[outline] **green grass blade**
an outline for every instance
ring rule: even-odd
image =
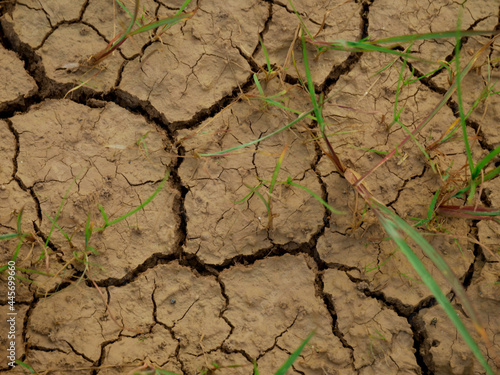
[[[54,224],[57,229],[61,232],[68,242],[71,242],[71,239],[67,233],[56,223],[54,219],[52,219],[49,215],[44,212],[44,214],[49,220],[50,221]]]
[[[56,224],[61,212],[65,202],[69,195],[70,191],[75,183],[78,177],[77,175],[76,179],[75,177],[72,182],[66,191],[61,202],[54,218],[46,241],[44,245],[44,249],[46,249],[51,238],[54,228],[56,228]],[[45,255],[45,251],[43,251],[40,256],[38,260],[40,260],[44,259]]]
[[[289,0],[289,3],[292,8],[294,12],[298,18],[302,28],[307,34],[311,40],[314,40],[313,36],[312,36],[304,22],[303,22],[302,18],[299,13],[298,13],[291,0]]]
[[[130,36],[145,32],[156,28],[161,26],[170,27],[183,20],[191,18],[195,14],[193,12],[186,13],[177,15],[156,21],[152,22],[137,29],[131,32],[127,35]]]
[[[32,374],[36,374],[36,372],[32,367],[25,363],[20,360],[15,360],[15,363],[23,367],[27,370]]]
[[[257,363],[254,359],[253,365],[253,369],[254,373],[252,374],[256,375],[260,375],[259,371],[258,370]]]
[[[17,217],[17,231],[20,235],[21,231],[21,225],[23,213],[24,207],[19,211],[19,213]]]
[[[21,247],[23,243],[24,239],[28,234],[29,233],[25,233],[20,236],[19,240],[12,258],[13,261],[17,260],[18,255]]]
[[[410,235],[420,245],[426,243],[425,247],[431,247],[424,238],[419,235],[415,230],[407,225],[401,225],[402,219],[394,220],[397,216],[391,213],[390,218],[378,215],[382,225],[388,234],[394,240],[422,280],[432,293],[436,299],[443,308],[450,319],[471,350],[488,374],[493,375],[493,372],[481,352],[478,346],[457,314],[453,307],[437,284],[418,257],[411,249],[399,233],[399,229]],[[376,206],[387,212],[389,209],[381,206]],[[415,234],[410,234],[412,230]]]
[[[315,333],[316,332],[313,332],[309,334],[309,335],[301,344],[289,357],[281,367],[276,371],[275,375],[285,375],[288,370],[299,356],[302,351],[308,342],[312,337]]]
[[[321,132],[324,133],[324,124],[321,112],[316,99],[316,95],[312,78],[310,71],[307,54],[305,43],[305,37],[303,32],[302,34],[302,42],[303,56],[304,64],[306,75],[308,89],[313,107],[316,119]]]
[[[16,238],[20,235],[17,233],[12,233],[10,234],[6,234],[0,235],[0,240],[8,240],[14,238]]]
[[[296,183],[292,181],[291,177],[288,177],[288,179],[286,183],[288,185],[297,187],[307,192],[322,204],[329,210],[333,213],[336,214],[341,215],[345,214],[344,212],[337,210],[332,207],[319,196],[308,188],[302,185]]]
[[[260,142],[277,134],[289,128],[308,116],[314,111],[312,109],[303,113],[294,120],[288,124],[277,130],[271,133],[256,140],[240,145],[224,150],[218,152],[207,154],[199,154],[198,157],[207,157],[216,156],[228,153],[237,150],[241,149]]]
[[[134,12],[131,18],[131,20],[126,30],[121,36],[109,49],[111,51],[118,47],[128,36],[136,20],[139,8],[139,0],[136,0],[135,3]]]
[[[84,233],[85,241],[85,249],[86,251],[89,247],[89,244],[90,238],[92,234],[93,230],[92,229],[93,226],[90,220],[91,218],[90,214],[89,212],[87,219]]]
[[[270,212],[270,207],[267,201],[264,197],[260,192],[256,190],[255,193],[261,200],[264,204],[266,207],[267,214],[269,215],[271,211]]]
[[[265,96],[263,90],[256,74],[254,72],[253,77],[254,81],[259,92],[262,97],[264,97]]]
[[[428,210],[428,215],[427,219],[430,220],[434,217],[434,212],[436,207],[437,201],[438,198],[440,193],[440,189],[438,189],[434,195]]]
[[[405,35],[386,38],[375,40],[369,43],[376,44],[391,44],[408,43],[421,40],[451,38],[456,38],[457,34],[456,30],[453,31],[449,31],[429,33],[417,34]],[[474,36],[479,36],[481,35],[486,36],[491,35],[495,35],[499,33],[499,31],[491,30],[486,31],[476,30],[468,30],[466,31],[460,31],[460,35],[465,37]]]
[[[261,183],[253,187],[252,187],[246,184],[244,184],[250,191],[245,197],[240,200],[236,201],[232,201],[232,203],[237,204],[243,203],[245,201],[251,197],[255,192],[255,191],[263,185],[263,183]]]
[[[269,190],[269,194],[271,195],[274,189],[274,187],[276,183],[280,168],[287,150],[288,149],[288,145],[286,145],[279,158],[276,164],[273,174]]]
[[[474,179],[480,176],[481,170],[486,167],[489,162],[499,154],[500,154],[500,146],[498,146],[479,162],[474,170],[472,174],[472,178]]]
[[[133,17],[133,15],[123,3],[119,0],[115,0],[124,11],[131,17]],[[135,23],[137,26],[141,26],[141,25],[136,19]]]
[[[168,179],[170,175],[170,171],[167,171],[166,175],[160,183],[158,187],[153,193],[152,195],[145,200],[142,204],[125,214],[116,219],[106,223],[105,224],[104,226],[100,228],[94,229],[94,231],[102,231],[107,227],[115,224],[125,219],[134,214],[143,208],[153,200],[158,193],[162,190],[163,186]]]
[[[104,225],[105,227],[109,226],[109,220],[107,215],[105,211],[103,206],[99,204],[98,207],[98,208],[100,211],[104,221]]]
[[[457,23],[457,30],[455,34],[456,42],[455,49],[456,75],[457,77],[455,81],[456,85],[456,90],[458,102],[458,108],[461,126],[464,139],[464,144],[465,148],[471,176],[474,174],[475,169],[470,146],[468,139],[466,123],[465,118],[463,105],[461,84],[460,73],[460,61],[461,39],[460,24],[461,26],[461,19],[463,8],[463,4],[461,8]],[[472,195],[469,195],[469,199],[471,199],[473,195],[473,191],[471,190]]]
[[[191,0],[185,0],[183,4],[181,5],[180,9],[176,12],[176,16],[182,13],[186,7],[190,4]]]
[[[272,71],[271,65],[269,57],[268,52],[261,37],[259,35],[259,41],[263,52],[265,57],[268,70],[268,73],[271,73]]]

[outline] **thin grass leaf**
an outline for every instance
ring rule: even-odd
[[[12,233],[10,234],[6,234],[0,235],[0,240],[8,240],[14,238],[16,238],[20,235],[17,233]]]
[[[55,227],[58,229],[68,242],[71,242],[71,238],[69,236],[55,221],[55,220],[51,218],[48,214],[44,212],[44,215],[48,218],[51,223],[55,224]]]
[[[269,189],[268,206],[268,224],[267,226],[270,230],[273,226],[272,202],[272,195],[283,160],[285,155],[288,148],[288,143],[284,148],[276,164],[273,174]]]
[[[115,0],[119,5],[129,16],[133,18],[133,15],[123,3],[119,0]],[[141,26],[141,25],[136,19],[135,23],[137,26]]]
[[[423,58],[413,55],[407,52],[402,52],[390,48],[374,45],[370,42],[366,42],[360,41],[358,42],[341,40],[333,41],[314,41],[307,39],[307,42],[317,46],[321,46],[334,50],[360,53],[367,52],[377,52],[381,53],[394,55],[400,57],[414,60],[431,64],[436,64],[436,61],[427,60]]]
[[[329,210],[335,214],[342,215],[346,214],[344,212],[337,210],[332,207],[319,196],[308,188],[302,185],[296,183],[292,181],[291,177],[288,177],[286,184],[288,185],[297,187],[307,192],[308,193],[317,200]]]
[[[254,359],[253,364],[254,375],[260,375],[259,371],[258,370],[257,363]]]
[[[480,176],[481,170],[487,166],[489,162],[499,154],[500,154],[500,146],[498,146],[479,162],[472,173],[472,178],[475,179]]]
[[[125,214],[114,220],[106,222],[103,227],[92,230],[94,231],[102,231],[108,227],[117,223],[127,218],[142,209],[153,200],[158,193],[162,190],[163,186],[168,179],[170,175],[170,171],[167,171],[166,175],[160,183],[158,187],[151,196],[146,199],[142,204]],[[105,212],[102,208],[101,213]]]
[[[44,245],[44,249],[46,249],[51,238],[53,231],[56,226],[57,221],[59,217],[66,200],[72,188],[79,176],[76,176],[72,181],[72,182],[66,191],[61,202],[57,211],[48,235],[46,241]],[[38,259],[39,261],[45,258],[45,251],[43,251]]]
[[[477,344],[469,333],[467,329],[446,297],[426,268],[402,237],[398,231],[401,230],[408,234],[414,239],[418,238],[419,245],[424,242],[428,245],[424,247],[429,247],[434,250],[414,229],[409,226],[401,219],[397,220],[397,215],[393,214],[388,218],[379,214],[376,209],[381,223],[386,231],[396,243],[404,254],[412,266],[440,304],[463,338],[477,359],[489,375],[493,375],[493,372],[480,350]],[[380,205],[378,207],[385,211],[391,211]],[[401,222],[407,225],[401,225]],[[480,328],[476,325],[476,329]],[[414,231],[414,234],[409,234]]]
[[[23,367],[27,370],[32,374],[36,374],[36,372],[32,367],[25,363],[20,360],[15,360],[15,363]]]
[[[264,197],[259,191],[255,191],[255,193],[262,201],[266,207],[266,211],[268,214],[269,215],[271,211],[270,207],[267,201]]]
[[[302,28],[307,34],[312,41],[314,41],[314,38],[303,21],[302,18],[295,8],[291,0],[289,0],[289,3],[292,8],[294,12],[298,18]]]
[[[438,199],[440,193],[440,189],[438,189],[434,195],[428,210],[428,215],[427,219],[430,220],[434,217],[435,208],[437,203],[437,199]]]
[[[254,187],[248,186],[250,185],[245,184],[246,187],[250,189],[250,191],[245,197],[240,200],[236,201],[231,201],[232,203],[237,204],[243,203],[245,201],[251,197],[255,192],[255,191],[263,185],[263,183],[260,183]]]
[[[109,225],[109,220],[107,215],[105,211],[103,206],[99,204],[98,207],[98,208],[100,211],[104,221],[104,227],[110,226]]]
[[[306,345],[315,333],[316,332],[312,332],[301,344],[288,358],[282,366],[276,371],[275,375],[285,375],[288,370],[299,356]]]
[[[184,2],[179,9],[175,14],[175,16],[177,16],[181,14],[184,10],[190,4],[191,0],[185,0]],[[165,25],[158,34],[159,35],[160,35],[170,28],[171,25]],[[193,12],[195,12],[194,10]]]
[[[345,172],[345,168],[335,152],[328,138],[325,134],[325,124],[322,115],[322,107],[318,106],[313,82],[309,66],[305,44],[305,37],[303,31],[301,36],[303,53],[304,66],[306,74],[308,89],[313,107],[315,115],[322,137],[328,148],[327,156],[330,158],[335,165],[338,171],[342,174]],[[322,97],[320,97],[322,104],[323,100]]]
[[[304,33],[302,33],[302,43],[303,55],[304,65],[306,73],[307,85],[313,107],[316,119],[321,132],[324,133],[324,124],[321,112],[316,99],[316,95],[314,85],[310,71],[309,66],[305,43]]]
[[[254,81],[259,92],[262,97],[264,97],[265,96],[263,90],[256,74],[254,72],[253,77]]]
[[[470,146],[468,139],[466,122],[464,113],[465,113],[463,106],[461,83],[460,74],[460,61],[461,39],[462,36],[460,30],[461,22],[463,11],[463,5],[461,5],[457,22],[457,30],[455,34],[456,42],[455,49],[455,53],[456,73],[457,77],[455,81],[458,104],[458,107],[460,122],[464,139],[464,144],[468,162],[471,175],[471,177],[474,173],[475,169]],[[469,196],[469,201],[473,197],[473,190]]]
[[[383,212],[386,216],[382,217],[386,222],[388,217],[390,222],[396,226],[411,238],[422,250],[425,254],[433,263],[449,283],[457,295],[460,299],[465,310],[470,317],[477,331],[484,339],[486,341],[488,340],[484,329],[480,323],[476,313],[464,290],[462,285],[451,269],[441,256],[417,231],[389,209],[380,203],[376,203],[376,212]]]
[[[90,238],[92,234],[93,230],[92,231],[93,225],[90,220],[91,218],[90,214],[89,212],[87,219],[84,234],[85,245],[85,249],[86,251],[89,247],[89,244]]]
[[[439,39],[452,38],[456,38],[457,34],[457,29],[452,31],[448,31],[429,33],[415,34],[405,35],[386,38],[375,40],[369,43],[376,44],[391,44],[408,43],[413,42],[418,40]],[[500,31],[492,30],[483,31],[479,30],[463,30],[465,31],[460,31],[460,35],[464,37],[475,36],[486,36],[497,35]]]
[[[466,187],[460,190],[452,196],[455,197],[459,197],[466,193],[471,189],[477,187],[481,182],[485,182],[492,179],[496,177],[500,174],[500,166],[499,166],[488,172],[484,175],[484,177],[480,176],[478,177],[474,180]]]
[[[268,70],[268,73],[271,73],[272,71],[271,65],[268,53],[263,41],[260,35],[259,36],[259,42],[260,44],[265,57]]]
[[[14,261],[16,261],[21,247],[22,247],[24,240],[29,234],[30,233],[25,233],[20,236],[20,237],[14,253],[12,259]]]
[[[276,166],[274,170],[271,182],[269,189],[269,192],[270,196],[273,192],[275,186],[281,165],[284,159],[284,157],[288,148],[288,143],[284,148],[276,164]]]
[[[161,26],[166,26],[170,27],[184,20],[191,18],[195,14],[194,10],[193,12],[186,13],[177,15],[156,21],[152,22],[137,29],[128,33],[127,37],[131,36],[151,30],[157,28]]]
[[[17,218],[17,231],[20,235],[21,231],[21,225],[22,219],[24,208],[25,207],[22,207],[19,212]]]
[[[213,153],[207,154],[199,154],[198,157],[207,157],[216,156],[228,153],[237,150],[241,149],[260,142],[277,134],[289,128],[305,118],[314,111],[312,108],[310,111],[304,112],[294,120],[288,124],[277,130],[271,133],[256,140],[240,145],[224,150]]]

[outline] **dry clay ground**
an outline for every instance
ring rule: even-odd
[[[404,257],[369,214],[360,222],[362,203],[312,139],[310,119],[260,143],[221,157],[198,157],[257,139],[292,121],[296,115],[248,98],[257,93],[251,74],[266,64],[258,36],[264,40],[272,64],[286,67],[269,83],[259,74],[267,96],[287,89],[285,104],[301,113],[312,106],[297,77],[304,74],[300,43],[294,43],[299,21],[288,3],[276,1],[204,1],[193,18],[154,41],[144,34],[133,37],[96,69],[76,68],[79,61],[102,49],[130,19],[112,0],[2,1],[0,38],[0,232],[15,232],[17,215],[23,208],[22,231],[33,234],[25,239],[17,260],[17,275],[24,279],[17,287],[17,357],[42,374],[124,374],[146,363],[179,373],[195,374],[216,364],[245,366],[219,370],[215,373],[250,374],[255,359],[262,374],[272,374],[314,329],[316,333],[289,374],[480,374],[485,373]],[[345,164],[362,175],[382,159],[368,148],[389,152],[406,134],[399,126],[385,127],[391,121],[402,62],[392,56],[329,51],[314,59],[314,47],[308,46],[316,90],[334,97],[323,107],[332,144]],[[458,12],[457,2],[448,0],[303,1],[294,3],[309,29],[322,40],[374,38],[455,29]],[[500,317],[499,262],[478,243],[494,250],[500,248],[499,225],[493,222],[438,218],[428,239],[461,278],[494,346],[480,345],[494,371],[500,371]],[[366,181],[374,195],[404,218],[425,217],[433,194],[446,184],[428,165],[415,145],[409,144]],[[446,71],[404,87],[399,96],[402,121],[412,130],[436,105],[450,84]],[[500,99],[492,95],[467,121],[477,160],[499,144]],[[279,183],[272,194],[272,226],[258,193],[245,198],[260,179],[268,182],[258,189],[266,200],[273,169],[285,145],[289,145],[277,181],[291,178],[316,193],[347,215],[332,215],[306,191]],[[466,2],[462,22],[463,29],[492,30],[500,25],[498,0]],[[91,236],[88,263],[83,262],[84,230],[89,213],[95,229],[103,224],[97,205],[102,205],[112,220],[140,205],[156,190],[168,170],[171,176],[155,199],[132,217]],[[459,182],[466,159],[460,138],[431,152],[435,162]],[[419,136],[420,143],[430,145],[450,126],[458,115],[454,96]],[[454,40],[420,41],[413,46],[414,53],[435,61],[453,58]],[[480,95],[489,73],[485,56],[464,82],[466,109]],[[149,20],[174,14],[182,1],[142,1],[140,15]],[[499,178],[483,184],[480,205],[500,207]],[[21,366],[9,369],[5,355],[7,340],[2,322],[0,373],[21,374]],[[465,62],[486,40],[478,37],[465,39],[462,53]],[[417,60],[403,70],[404,78],[430,71],[432,67]],[[1,242],[1,266],[11,260],[18,241]],[[418,253],[445,292],[451,289],[422,253]],[[6,288],[1,287],[0,310],[4,322],[7,312]],[[50,225],[64,201],[58,224],[72,240]],[[487,51],[492,62],[499,54],[498,42]],[[498,62],[489,68],[493,81],[499,76]],[[81,80],[86,86],[63,96]],[[454,299],[458,314],[471,326]],[[42,247],[51,232],[49,247]],[[290,56],[293,50],[297,71]]]

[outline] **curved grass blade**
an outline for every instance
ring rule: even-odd
[[[399,231],[402,230],[407,234],[427,253],[425,249],[432,249],[431,253],[435,253],[430,244],[403,220],[393,213],[388,208],[378,203],[375,211],[381,223],[386,231],[397,244],[419,276],[435,297],[457,329],[477,359],[489,375],[494,374],[491,368],[482,354],[478,346],[457,314],[453,307],[426,268],[402,237]],[[486,332],[471,315],[476,330],[487,340]],[[388,217],[381,214],[382,210]],[[437,267],[443,272],[439,266]],[[463,297],[461,300],[464,303]]]
[[[340,215],[346,214],[344,212],[337,210],[332,207],[319,196],[308,188],[302,185],[296,183],[292,181],[291,177],[288,177],[286,184],[288,185],[297,187],[307,192],[322,204],[329,210],[333,213]]]
[[[165,183],[168,179],[170,175],[170,171],[167,171],[166,175],[160,183],[158,187],[151,196],[146,199],[143,203],[132,210],[121,216],[116,219],[109,221],[103,207],[100,204],[98,207],[102,214],[105,221],[104,227],[93,229],[93,231],[102,231],[108,227],[117,223],[125,219],[134,214],[143,208],[152,201],[155,197],[162,189]]]
[[[199,154],[198,157],[206,157],[222,155],[236,150],[241,149],[260,142],[277,134],[289,128],[308,116],[315,110],[313,109],[303,113],[293,121],[279,129],[271,133],[256,140],[240,145],[224,150],[218,152],[207,154]]]
[[[480,174],[482,169],[486,167],[489,162],[499,154],[500,154],[500,146],[498,146],[479,162],[478,163],[475,168],[472,174],[472,179],[478,178]]]
[[[293,352],[285,362],[278,370],[275,374],[276,375],[285,375],[287,371],[293,364],[300,354],[308,342],[312,337],[315,333],[316,332],[312,332],[301,344],[298,349]]]

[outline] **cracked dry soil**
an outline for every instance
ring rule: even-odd
[[[295,39],[298,21],[287,2],[257,0],[228,2],[220,0],[203,1],[193,19],[175,26],[155,42],[143,33],[124,43],[99,69],[74,71],[64,68],[102,49],[127,22],[129,17],[111,0],[22,0],[0,2],[0,234],[15,231],[17,214],[23,209],[22,231],[31,233],[20,249],[17,266],[35,272],[17,272],[25,280],[16,286],[16,356],[42,374],[125,374],[146,363],[178,373],[195,374],[216,364],[244,366],[220,369],[215,373],[250,374],[255,359],[262,374],[272,374],[313,330],[317,331],[289,374],[480,374],[485,373],[407,261],[371,217],[356,225],[356,214],[362,210],[359,199],[312,140],[310,120],[239,152],[217,157],[194,157],[247,143],[286,125],[295,118],[289,113],[243,97],[258,93],[251,75],[267,63],[258,38],[264,40],[272,64],[287,66],[279,78],[262,83],[268,96],[287,89],[285,105],[301,112],[311,107],[298,79],[305,76],[300,45]],[[336,94],[325,104],[324,114],[335,136],[330,139],[345,164],[359,173],[367,172],[381,158],[367,149],[390,151],[405,135],[403,128],[385,128],[383,118],[392,119],[401,61],[393,57],[330,51],[311,62],[317,93]],[[294,5],[309,28],[323,40],[372,38],[455,29],[459,5],[452,0],[396,0],[330,1],[296,0]],[[467,236],[495,250],[500,247],[499,225],[490,221],[438,219],[448,233],[427,237],[464,283],[493,343],[491,348],[479,343],[494,371],[499,371],[500,317],[499,262]],[[415,145],[407,144],[401,157],[393,158],[366,181],[373,194],[403,217],[426,217],[428,204],[443,181],[430,169]],[[411,130],[435,107],[450,84],[444,71],[405,87],[398,97],[402,120]],[[499,144],[500,99],[493,95],[467,120],[475,156],[481,157]],[[348,215],[330,215],[319,202],[304,191],[278,184],[273,194],[273,220],[269,227],[266,208],[257,194],[238,204],[260,180],[269,181],[285,144],[289,146],[277,180],[293,178]],[[74,259],[84,242],[84,230],[89,214],[96,227],[103,224],[97,204],[103,205],[110,218],[117,218],[147,200],[169,170],[172,176],[152,202],[128,219],[91,236],[90,269]],[[465,3],[462,29],[492,30],[500,26],[498,0],[476,0]],[[452,98],[418,138],[426,146],[439,137],[458,116],[456,98]],[[460,140],[445,145],[431,155],[443,170],[458,171],[467,162]],[[453,58],[455,41],[416,41],[414,53],[433,61]],[[464,82],[465,102],[469,105],[479,96],[488,74],[498,80],[499,65],[471,72]],[[183,1],[147,0],[141,3],[141,14],[150,18],[171,16]],[[480,204],[500,208],[500,186],[499,177],[484,184]],[[23,374],[21,367],[10,368],[5,357],[7,340],[2,322],[0,373]],[[64,196],[68,195],[57,223],[72,238],[69,242],[58,229],[52,232],[45,258],[43,248]],[[6,264],[12,257],[18,240],[0,242],[0,264]],[[485,42],[480,37],[463,39],[462,55],[469,56]],[[429,71],[429,66],[417,61],[404,68],[404,77]],[[424,255],[418,253],[442,288],[451,293],[449,286]],[[3,321],[9,306],[2,286],[0,309]],[[498,58],[500,45],[497,41],[488,53],[491,60]],[[454,299],[458,313],[471,329],[471,324]],[[89,83],[66,96],[79,80]],[[294,52],[297,70],[289,57]]]

